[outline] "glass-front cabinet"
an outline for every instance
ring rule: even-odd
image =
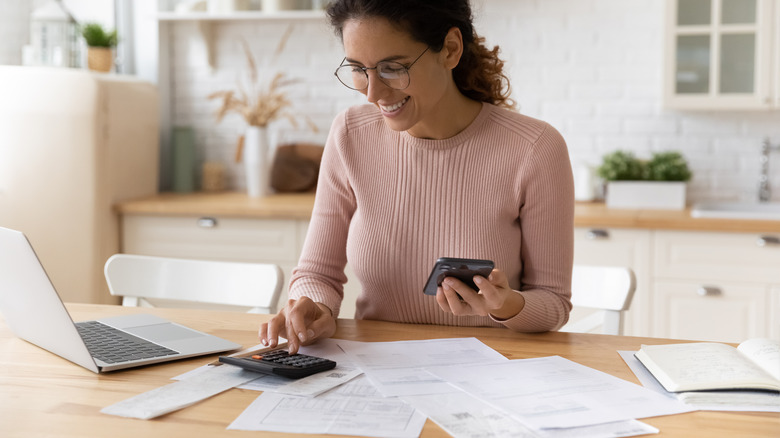
[[[667,0],[664,90],[665,105],[670,108],[685,109],[780,109],[780,0]]]

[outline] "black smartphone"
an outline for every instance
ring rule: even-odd
[[[426,295],[436,295],[437,289],[441,284],[445,277],[456,277],[474,290],[479,290],[472,279],[476,275],[480,275],[486,278],[490,275],[494,267],[494,262],[490,260],[459,258],[441,257],[436,262],[425,285],[423,290]]]

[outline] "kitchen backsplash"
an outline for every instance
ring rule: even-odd
[[[513,95],[522,113],[543,119],[557,128],[567,141],[573,162],[597,166],[603,154],[619,149],[630,150],[643,159],[655,151],[680,150],[688,160],[694,174],[688,190],[689,201],[706,199],[755,200],[757,195],[760,146],[763,138],[769,136],[774,144],[780,143],[780,111],[673,111],[662,108],[664,0],[476,0],[475,5],[476,27],[491,45],[499,44],[512,84]],[[263,70],[283,71],[302,81],[289,89],[295,113],[309,117],[320,129],[320,134],[298,133],[284,119],[271,127],[284,138],[323,141],[334,114],[350,105],[365,102],[365,97],[340,85],[332,73],[343,57],[341,45],[323,19],[306,19],[293,21],[213,21],[215,71],[208,67],[196,22],[174,22],[170,50],[172,88],[173,124],[194,126],[203,158],[227,162],[229,182],[233,187],[242,187],[242,167],[233,163],[236,139],[245,126],[237,115],[229,115],[218,125],[213,114],[219,103],[206,99],[214,91],[233,88],[247,65],[239,40],[245,38]],[[780,201],[780,153],[774,153],[771,160],[771,183],[775,201]],[[268,64],[281,35],[290,23],[295,27],[282,56]]]

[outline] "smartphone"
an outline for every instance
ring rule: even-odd
[[[472,279],[476,275],[480,275],[486,278],[490,275],[494,267],[494,262],[490,260],[459,258],[441,257],[436,262],[423,289],[425,295],[436,295],[437,289],[441,284],[445,277],[456,277],[474,290],[479,290]]]

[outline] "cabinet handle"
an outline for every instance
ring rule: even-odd
[[[772,236],[760,236],[757,241],[756,244],[760,247],[772,246],[776,246],[780,245],[780,237]]]
[[[586,235],[588,239],[594,240],[607,239],[609,238],[609,233],[607,230],[601,229],[592,229],[588,231]]]
[[[197,225],[202,228],[213,228],[217,226],[218,222],[216,218],[210,217],[202,217],[197,220]]]
[[[697,290],[697,294],[701,296],[718,296],[722,295],[722,291],[719,287],[713,286],[705,286],[701,285]]]

